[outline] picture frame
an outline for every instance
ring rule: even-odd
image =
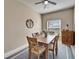
[[[32,28],[34,25],[34,23],[32,19],[28,19],[27,18],[26,23],[27,28]]]

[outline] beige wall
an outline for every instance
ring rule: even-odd
[[[47,20],[49,20],[60,19],[61,21],[61,28],[67,27],[66,26],[66,24],[69,24],[70,29],[73,30],[74,30],[74,8],[69,8],[71,9],[67,9],[55,12],[48,13],[46,14],[42,14],[42,22],[43,20],[42,24],[42,28],[43,30],[47,28],[46,24],[47,26]]]
[[[5,0],[4,3],[5,1],[4,5],[5,3],[4,8],[5,8],[4,11],[5,12],[4,17],[5,21],[4,19],[5,25],[4,23],[5,28],[4,33],[5,31],[4,35],[5,34],[4,36],[5,40],[4,45],[5,43],[4,47],[5,45],[5,50],[4,51],[5,53],[17,48],[18,47],[23,46],[21,45],[27,44],[26,40],[24,39],[26,39],[26,35],[31,35],[31,33],[36,32],[40,32],[41,30],[41,19],[40,14],[37,13],[31,9],[26,6],[25,6],[19,2],[15,0]],[[34,23],[34,27],[32,29],[28,29],[25,25],[25,23],[26,19],[30,19],[29,18],[33,19]]]

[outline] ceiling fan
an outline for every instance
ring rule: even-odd
[[[48,0],[43,0],[43,1],[35,3],[36,5],[39,4],[44,3],[46,5],[49,3],[55,5],[56,5],[56,3]]]

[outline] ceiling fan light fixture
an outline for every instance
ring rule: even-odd
[[[48,1],[45,1],[44,4],[48,4]]]

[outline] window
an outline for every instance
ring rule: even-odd
[[[55,28],[61,28],[61,20],[48,20],[47,23],[47,29],[49,29],[52,28],[50,29]]]

